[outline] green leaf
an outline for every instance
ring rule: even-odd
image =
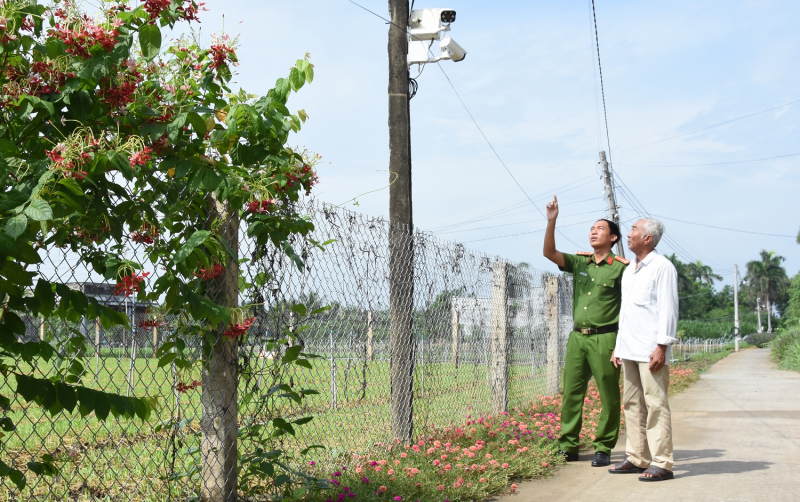
[[[95,395],[94,405],[95,415],[100,421],[105,421],[109,415],[111,403],[107,394],[102,392],[97,392]]]
[[[56,389],[57,396],[59,402],[64,409],[70,411],[68,412],[73,412],[77,403],[77,399],[76,394],[74,388],[64,383],[58,383]]]
[[[67,107],[69,113],[76,119],[81,122],[84,122],[89,116],[92,110],[93,104],[91,96],[87,90],[80,90],[69,95],[69,103]]]
[[[25,488],[26,484],[26,480],[22,472],[16,469],[10,469],[8,475],[10,479],[17,487],[21,492]]]
[[[195,133],[202,138],[206,134],[207,130],[207,123],[196,113],[192,112],[187,115],[187,119]]]
[[[307,311],[307,310],[304,304],[296,304],[292,306],[291,311],[296,313],[301,316],[305,316]]]
[[[154,59],[159,53],[161,48],[162,38],[160,27],[155,25],[145,24],[139,28],[139,42],[144,58],[149,61]]]
[[[165,366],[173,361],[178,355],[179,354],[173,353],[168,353],[159,359],[158,364],[158,368]]]
[[[39,313],[48,316],[52,313],[55,307],[55,294],[51,284],[43,279],[39,279],[34,290],[34,297],[40,301]]]
[[[9,219],[6,224],[5,230],[8,235],[15,239],[21,235],[26,230],[27,226],[27,217],[23,214],[19,214]]]
[[[292,68],[290,72],[289,79],[291,86],[294,91],[298,91],[305,83],[305,74],[301,72],[296,68]]]
[[[204,243],[207,238],[211,235],[211,232],[206,230],[200,230],[192,234],[187,240],[178,250],[171,261],[171,265],[173,266],[183,263],[193,250]]]
[[[293,345],[295,346],[288,347],[283,357],[282,358],[282,362],[290,362],[296,360],[301,352],[303,347],[300,345]]]
[[[34,221],[49,221],[53,219],[53,215],[52,210],[48,203],[42,199],[37,198],[32,200],[29,206],[25,209],[24,214]]]

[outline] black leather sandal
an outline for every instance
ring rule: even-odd
[[[634,473],[639,474],[645,472],[645,469],[636,466],[626,459],[626,460],[620,463],[614,464],[614,468],[608,470],[609,473],[616,474],[630,474]]]
[[[668,471],[664,469],[655,466],[651,466],[642,473],[644,474],[650,474],[650,476],[640,476],[638,480],[645,482],[653,482],[674,479],[674,475],[672,471]]]

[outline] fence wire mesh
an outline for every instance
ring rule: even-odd
[[[344,458],[354,453],[366,453],[397,436],[391,412],[405,416],[415,435],[427,428],[458,424],[469,414],[492,413],[557,391],[564,344],[571,329],[571,278],[550,274],[422,233],[391,229],[387,221],[306,200],[302,208],[316,225],[312,238],[326,249],[298,239],[294,248],[307,264],[302,270],[274,245],[258,246],[241,227],[229,238],[237,244],[241,281],[219,280],[214,299],[231,307],[241,306],[256,319],[244,339],[216,345],[210,362],[183,371],[168,363],[161,366],[155,352],[168,334],[180,331],[198,361],[203,361],[201,338],[190,336],[194,320],[188,315],[169,317],[159,314],[159,304],[145,304],[117,293],[116,287],[76,259],[81,250],[55,249],[45,256],[37,271],[42,279],[66,284],[131,317],[131,329],[104,329],[97,320],[84,318],[69,322],[27,316],[24,341],[48,340],[60,351],[50,362],[35,360],[31,372],[45,377],[77,358],[69,339],[82,336],[95,351],[84,359],[81,385],[126,395],[152,398],[159,403],[152,417],[146,422],[111,417],[102,422],[90,414],[48,413],[39,406],[15,400],[7,414],[18,426],[0,442],[0,457],[24,471],[26,462],[50,453],[62,467],[58,477],[29,476],[29,486],[20,492],[4,478],[0,478],[0,500],[185,500],[236,488],[236,459],[272,441],[292,450],[315,444],[326,446],[314,455]],[[275,370],[282,354],[267,348],[289,326],[306,352],[320,355],[312,369],[297,367],[287,374]],[[235,431],[256,430],[278,413],[287,417],[315,416],[310,424],[297,428],[297,440],[269,439],[268,430],[248,436]],[[319,390],[300,406],[268,407],[262,397],[284,377],[297,387]],[[396,268],[406,285],[392,293],[391,242],[413,258],[413,269]],[[130,241],[125,251],[127,258],[148,266],[146,243]],[[291,307],[302,302],[309,311],[326,306],[330,309],[301,320]],[[408,385],[391,387],[392,368],[408,372]],[[391,294],[407,295],[408,308],[391,310]],[[219,443],[223,430],[234,428],[233,438]],[[164,272],[150,266],[148,284]],[[202,382],[202,388],[184,387],[194,381]],[[202,462],[211,455],[219,465]],[[405,331],[392,326],[392,315]]]

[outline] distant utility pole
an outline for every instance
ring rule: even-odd
[[[389,0],[390,19],[388,44],[389,74],[388,92],[389,96],[390,196],[389,216],[390,220],[389,250],[390,314],[390,369],[391,431],[392,437],[403,441],[411,439],[413,432],[413,401],[414,341],[412,328],[413,308],[414,261],[412,203],[408,45],[409,4],[407,0]]]
[[[738,295],[739,280],[738,269],[738,264],[734,264],[734,269],[734,329],[735,347],[735,351],[739,352],[740,328],[739,316]]]
[[[620,226],[619,211],[615,199],[613,185],[605,151],[600,151],[600,157],[603,176],[603,180],[605,187],[605,192],[607,199],[610,217],[613,222]],[[623,244],[620,239],[617,243],[617,254],[623,257],[625,257]]]

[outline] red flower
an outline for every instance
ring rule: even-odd
[[[224,273],[225,267],[219,264],[215,264],[209,269],[200,268],[198,272],[193,273],[194,276],[200,278],[204,280],[210,280],[220,276]]]
[[[146,277],[151,274],[148,271],[141,274],[131,273],[132,274],[121,278],[121,282],[117,283],[115,289],[115,294],[124,293],[126,297],[130,296],[134,293],[138,293],[140,291],[141,287],[140,283],[142,283]]]
[[[175,386],[176,391],[183,393],[187,393],[190,390],[192,390],[202,385],[202,383],[196,380],[195,380],[188,384],[180,382]]]
[[[145,166],[147,162],[151,160],[152,158],[150,154],[154,151],[148,147],[145,147],[143,150],[132,155],[130,159],[130,163],[131,167],[141,166]]]
[[[246,334],[250,327],[256,319],[256,317],[252,317],[247,319],[242,323],[233,324],[229,326],[227,330],[224,331],[224,336],[231,338],[236,338],[245,334]]]
[[[253,214],[256,213],[263,214],[272,210],[276,206],[277,202],[275,199],[264,199],[266,200],[253,201],[249,202],[246,206],[246,210]]]

